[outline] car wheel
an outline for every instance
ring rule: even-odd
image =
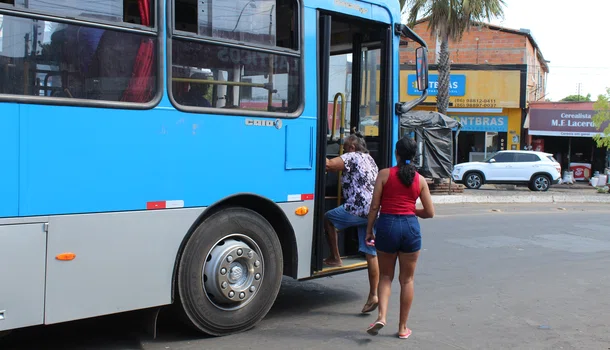
[[[465,176],[465,180],[464,182],[467,188],[472,189],[478,189],[482,186],[483,182],[482,175],[479,173],[469,173]]]
[[[547,191],[550,187],[550,180],[548,176],[544,175],[537,175],[533,177],[533,178],[530,185],[530,189],[534,191],[542,192]]]

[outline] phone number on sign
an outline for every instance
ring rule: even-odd
[[[496,107],[496,100],[494,99],[455,99],[454,102],[454,106],[457,107]]]

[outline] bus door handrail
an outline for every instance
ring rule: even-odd
[[[346,116],[345,108],[346,102],[344,93],[338,92],[340,93],[335,94],[333,104],[332,128],[331,135],[331,141],[333,140],[335,131],[336,116],[337,112],[338,103],[339,97],[341,100],[341,104],[339,138],[339,156],[343,155],[343,148],[345,132]],[[341,204],[342,188],[341,183],[342,175],[342,171],[338,171],[337,205],[340,206]]]

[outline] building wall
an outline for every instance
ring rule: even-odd
[[[465,33],[459,42],[449,41],[450,58],[452,65],[463,64],[488,65],[527,65],[527,74],[525,100],[529,102],[544,100],[546,89],[546,77],[544,65],[541,61],[537,51],[525,32],[507,30],[501,30],[497,27],[480,26],[475,26]],[[414,30],[428,45],[429,51],[428,64],[436,64],[440,42],[437,42],[436,37],[431,34],[428,28],[428,22],[423,22],[416,25]],[[413,64],[415,45],[410,45],[401,51],[400,64]]]
[[[472,27],[470,31],[465,33],[461,41],[456,43],[452,41],[449,42],[450,59],[453,64],[526,64],[526,45],[529,41],[526,36],[517,34],[503,32],[485,27]],[[436,37],[431,35],[427,28],[428,23],[424,22],[415,26],[415,32],[428,44],[429,52],[429,64],[437,63],[437,46]],[[401,63],[408,63],[407,61],[413,59],[413,55],[401,54]]]
[[[536,102],[544,99],[545,96],[546,78],[544,70],[538,58],[536,49],[529,40],[526,40],[527,47],[526,51],[528,68],[527,89],[527,102]]]

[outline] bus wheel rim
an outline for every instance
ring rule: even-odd
[[[259,290],[264,278],[264,261],[259,246],[250,238],[242,234],[231,234],[216,242],[206,257],[202,273],[202,284],[208,300],[216,307],[223,310],[236,310],[242,308],[254,299]]]

